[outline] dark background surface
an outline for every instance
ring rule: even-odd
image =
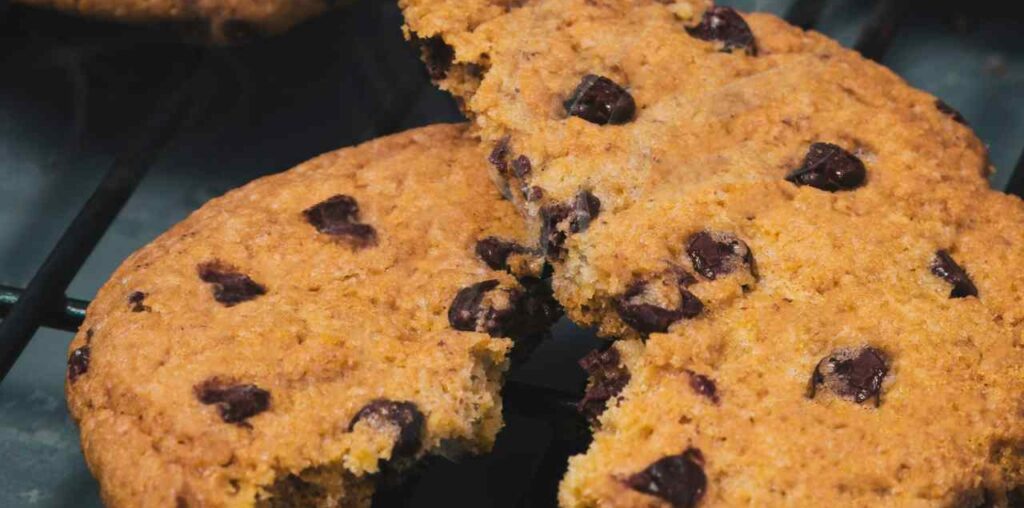
[[[413,127],[461,118],[451,99],[431,87],[413,52],[400,38],[401,17],[393,1],[362,0],[348,9],[308,22],[286,35],[235,48],[204,48],[175,43],[160,28],[125,28],[12,7],[0,4],[0,284],[24,287],[117,155],[130,147],[149,116],[174,92],[172,77],[196,65],[205,90],[181,132],[164,151],[70,287],[69,296],[89,299],[122,259],[211,198],[256,177],[286,169],[319,153]],[[910,10],[883,62],[917,86],[933,92],[960,110],[990,146],[993,163],[1002,170],[993,177],[994,186],[1004,185],[1024,143],[1024,25],[998,6],[1005,2],[927,2]],[[100,506],[96,486],[81,458],[76,430],[65,410],[62,389],[68,333],[43,329],[36,336],[0,389],[0,507]],[[457,464],[434,460],[415,481],[382,497],[380,505],[430,506],[441,503],[480,506],[542,506],[552,504],[551,491],[561,465],[551,439],[566,432],[530,411],[512,411],[494,454]],[[515,380],[574,393],[583,380],[574,360],[597,343],[584,332],[563,322],[549,341],[511,375]],[[873,9],[872,1],[832,0],[827,3],[817,28],[852,46]],[[721,2],[749,10],[785,13],[791,0],[740,1]]]

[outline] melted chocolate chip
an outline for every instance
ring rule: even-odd
[[[622,124],[632,121],[635,115],[636,106],[633,98],[625,89],[606,77],[591,74],[584,76],[570,98],[563,104],[568,115],[578,117],[592,123],[600,125],[615,124]]]
[[[375,229],[371,226],[359,222],[359,207],[355,199],[346,195],[336,195],[303,211],[304,217],[318,232],[345,239],[355,248],[364,248],[377,244],[377,237]]]
[[[709,41],[719,41],[724,43],[722,51],[731,52],[736,49],[740,49],[753,56],[757,54],[757,50],[754,35],[745,20],[734,10],[727,7],[715,6],[706,10],[699,25],[686,29],[689,34],[698,39]]]
[[[959,111],[940,99],[936,99],[935,104],[936,108],[941,112],[947,115],[957,122],[965,125],[969,124]]]
[[[198,265],[198,273],[201,280],[212,285],[215,300],[227,307],[233,306],[239,303],[254,299],[266,293],[265,287],[231,267],[218,261],[212,261]]]
[[[710,377],[688,370],[687,373],[689,375],[691,388],[698,394],[708,398],[715,404],[719,403],[720,399],[717,393],[717,387],[715,383]]]
[[[616,348],[611,347],[603,351],[593,350],[579,361],[579,365],[587,372],[590,380],[583,398],[577,405],[578,411],[585,416],[592,425],[597,425],[599,416],[606,410],[609,400],[617,396],[624,388],[630,379],[630,373],[621,362],[620,354]]]
[[[818,386],[822,385],[840,397],[860,404],[870,398],[875,398],[877,406],[880,401],[880,392],[883,381],[888,371],[885,354],[869,346],[855,348],[845,348],[837,349],[818,363],[811,378],[808,394],[809,399],[814,397]]]
[[[547,330],[561,315],[561,308],[554,299],[548,286],[538,279],[528,277],[521,280],[522,288],[502,288],[498,280],[486,280],[460,290],[449,307],[448,316],[450,325],[456,330],[485,332],[494,337],[524,338]]]
[[[689,284],[689,279],[680,279],[674,281],[674,288],[660,288],[669,291],[678,291],[678,303],[672,308],[650,302],[654,288],[649,282],[640,280],[632,282],[625,292],[614,300],[613,304],[619,316],[627,325],[641,333],[645,334],[666,332],[671,325],[679,320],[693,318],[700,314],[704,307],[702,302],[684,287]]]
[[[863,184],[866,178],[866,169],[863,163],[857,156],[834,144],[817,142],[812,144],[801,166],[786,176],[786,180],[800,186],[805,185],[830,192],[855,189]]]
[[[681,454],[664,457],[653,463],[645,469],[626,478],[623,482],[631,489],[666,500],[673,508],[690,508],[696,506],[703,496],[706,488],[707,480],[703,467],[703,456],[698,449],[690,448]]]
[[[747,244],[731,233],[707,231],[701,231],[690,236],[687,242],[686,250],[691,260],[694,270],[709,280],[715,280],[718,276],[729,274],[740,268],[745,266],[757,275],[752,253]]]
[[[931,272],[936,276],[953,285],[949,298],[962,298],[970,296],[978,297],[978,291],[967,272],[958,264],[954,261],[948,251],[939,249],[936,253],[931,265]]]
[[[525,197],[526,201],[530,202],[534,202],[542,199],[544,194],[543,189],[537,186],[532,186],[527,189],[525,193]]]
[[[599,215],[601,208],[600,200],[589,191],[583,190],[568,203],[560,203],[544,206],[541,210],[542,225],[541,238],[541,244],[549,258],[560,261],[565,255],[564,243],[569,235],[583,231],[588,227],[591,221]]]
[[[514,241],[506,240],[491,236],[478,241],[475,248],[475,252],[478,258],[482,260],[489,267],[494,270],[508,270],[508,258],[514,254],[520,254],[527,253],[528,249]]]
[[[507,136],[499,140],[495,145],[487,160],[496,168],[499,173],[504,174],[508,172],[508,159],[511,154],[509,143],[509,137]]]
[[[143,303],[147,295],[143,292],[139,291],[135,291],[128,295],[128,302],[131,306],[131,311],[136,313],[140,312],[149,311],[150,307],[147,306]]]
[[[87,372],[89,368],[91,348],[88,344],[72,351],[67,361],[68,378],[71,383],[75,382],[79,377]]]
[[[365,422],[375,429],[382,429],[391,425],[398,429],[398,435],[392,450],[392,458],[405,458],[414,456],[421,446],[426,420],[423,414],[414,403],[405,401],[393,401],[385,399],[374,399],[357,412],[349,424],[348,429],[351,433],[357,423]]]
[[[521,155],[512,161],[512,169],[515,176],[521,179],[528,175],[532,169],[532,164],[529,158],[525,155]]]
[[[246,420],[251,417],[267,410],[270,404],[270,392],[264,390],[253,384],[241,384],[231,383],[215,377],[202,382],[194,387],[194,392],[200,403],[208,405],[216,405],[220,416],[224,422],[248,426]]]
[[[434,80],[441,80],[445,78],[454,60],[455,53],[453,48],[449,45],[439,36],[434,36],[424,39],[414,36],[413,40],[413,44],[419,47],[421,53],[421,57],[425,64],[429,77]]]

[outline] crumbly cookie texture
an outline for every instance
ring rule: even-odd
[[[984,147],[953,110],[929,94],[913,89],[893,73],[817,33],[803,31],[767,14],[743,14],[697,1],[625,0],[542,0],[529,2],[402,0],[409,36],[420,44],[432,75],[459,99],[474,122],[474,130],[493,150],[494,176],[528,219],[531,230],[556,264],[564,258],[566,237],[583,234],[595,217],[611,217],[659,190],[712,182],[784,181],[840,192],[851,190],[885,197],[894,206],[921,207],[932,198],[924,190],[950,185],[968,192],[984,190],[989,169]],[[813,164],[802,173],[793,174],[809,156],[812,162],[836,153],[837,148],[859,159],[866,168],[848,167],[839,175],[819,175]],[[754,164],[730,164],[756,150]]]
[[[19,3],[57,9],[89,16],[128,22],[149,22],[162,21],[185,22],[201,22],[208,26],[208,34],[213,40],[223,42],[235,42],[262,34],[272,34],[282,32],[304,20],[347,2],[343,0],[264,0],[260,1],[242,0],[14,0]]]
[[[1020,335],[993,321],[978,298],[951,299],[922,284],[908,295],[886,290],[880,285],[829,290],[814,299],[786,301],[763,294],[752,295],[744,304],[672,333],[651,335],[640,361],[629,365],[630,382],[601,416],[593,444],[585,454],[572,458],[558,495],[561,506],[673,507],[780,506],[1018,506],[1023,499],[1014,488],[1024,483],[1024,429],[1020,426],[1023,354]],[[913,280],[918,274],[908,273],[899,278]]]
[[[596,325],[606,335],[647,339],[621,341],[581,362],[592,378],[580,407],[598,430],[589,452],[572,460],[559,494],[562,506],[810,506],[827,499],[830,506],[1017,506],[1024,501],[1024,428],[1020,424],[1024,358],[1024,310],[1019,301],[1024,282],[1024,202],[995,192],[947,201],[961,210],[944,221],[885,207],[852,193],[838,194],[777,182],[713,185],[653,196],[610,221],[595,221],[588,233],[569,240],[569,256],[556,280],[556,292],[577,320]],[[700,303],[697,314],[683,313],[691,299]]]
[[[70,346],[66,390],[70,410],[80,426],[84,453],[108,506],[367,506],[379,474],[402,469],[423,455],[487,451],[502,423],[499,389],[512,343],[545,330],[559,314],[553,300],[536,278],[541,267],[522,246],[527,238],[514,209],[486,181],[484,155],[462,126],[444,125],[415,130],[324,155],[287,172],[264,178],[214,200],[125,261],[94,299],[83,327]]]

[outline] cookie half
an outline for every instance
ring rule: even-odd
[[[514,210],[488,183],[478,144],[466,137],[465,126],[445,125],[415,130],[324,155],[284,173],[263,178],[212,201],[125,261],[91,303],[86,321],[70,347],[66,388],[69,407],[81,430],[83,451],[108,506],[367,506],[377,477],[405,468],[426,454],[450,455],[488,450],[502,424],[499,390],[513,343],[544,331],[560,312],[539,280],[540,258],[523,247],[527,237]]]

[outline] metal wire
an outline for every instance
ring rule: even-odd
[[[79,213],[68,227],[29,284],[9,309],[0,325],[0,382],[4,379],[36,332],[65,302],[65,291],[161,151],[175,135],[190,109],[190,103],[200,90],[196,62],[188,62],[172,67],[172,75],[167,82],[171,92],[167,100],[158,103],[147,128],[142,130],[138,143],[118,158]]]

